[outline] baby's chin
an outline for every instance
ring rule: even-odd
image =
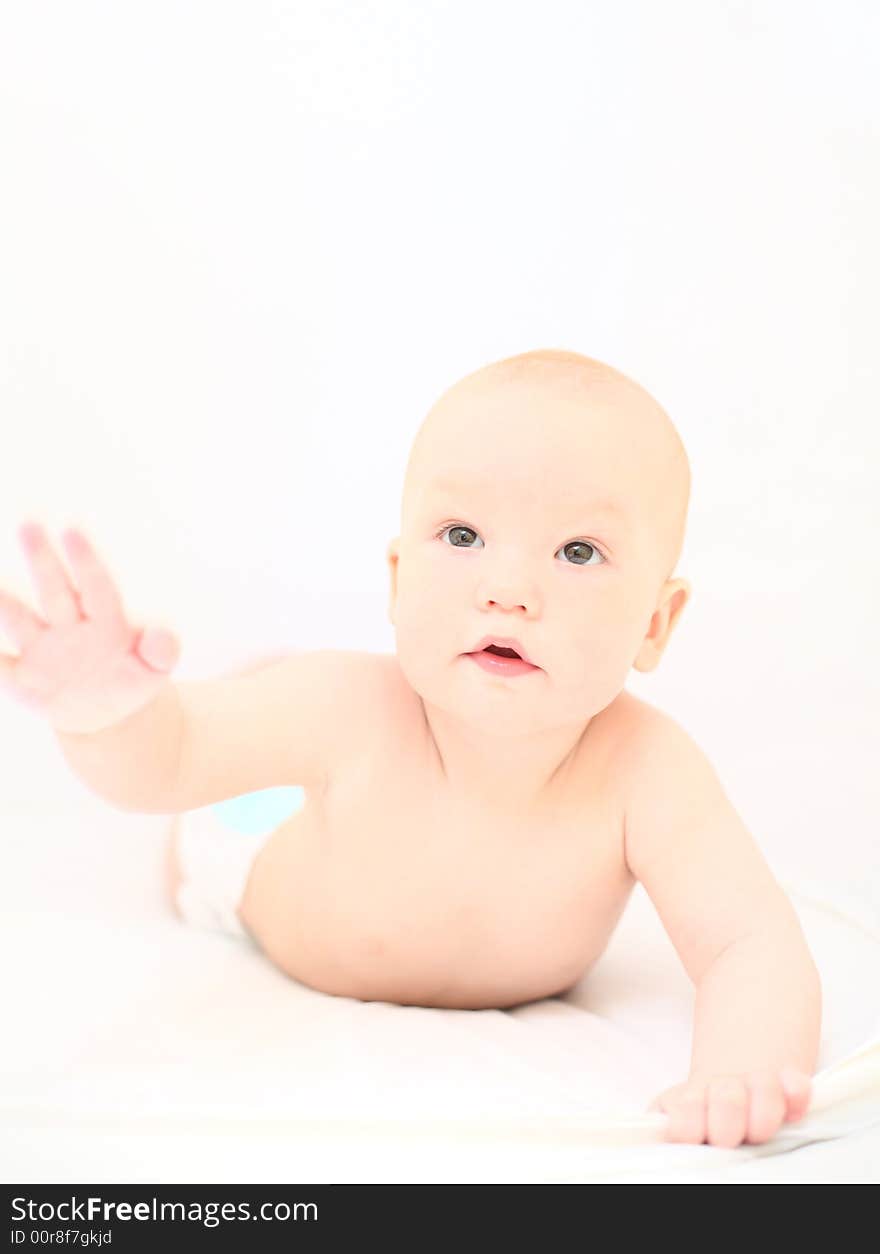
[[[584,725],[592,716],[583,693],[559,690],[541,667],[516,679],[504,679],[486,671],[468,655],[460,654],[432,660],[422,652],[416,657],[397,655],[401,669],[410,686],[426,707],[494,737],[517,736],[549,732],[564,726]]]

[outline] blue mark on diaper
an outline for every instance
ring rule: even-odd
[[[236,796],[211,807],[214,813],[227,828],[246,834],[255,834],[270,830],[303,806],[305,799],[305,789],[300,786],[286,786],[271,788]]]

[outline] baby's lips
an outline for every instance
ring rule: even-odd
[[[532,666],[539,668],[537,663],[528,655],[518,640],[511,638],[486,636],[474,646],[470,653],[476,653],[496,648],[510,649],[523,661]],[[507,656],[505,653],[500,656]]]

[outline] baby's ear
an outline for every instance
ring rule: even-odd
[[[399,559],[400,537],[396,537],[390,541],[387,551],[387,559],[389,567],[390,581],[389,619],[393,626],[397,592],[397,568]]]
[[[691,585],[689,581],[680,578],[667,580],[661,593],[658,607],[652,617],[648,632],[633,663],[635,669],[644,672],[650,672],[656,668],[672,633],[691,594]]]

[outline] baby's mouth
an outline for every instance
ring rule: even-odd
[[[483,649],[466,654],[465,656],[472,658],[481,668],[489,672],[502,677],[511,677],[528,674],[541,669],[536,666],[524,660],[519,653],[512,649],[499,646],[488,646]]]
[[[487,661],[494,659],[500,661],[504,659],[512,661],[518,661],[534,669],[540,669],[527,654],[522,643],[518,638],[501,635],[497,636],[492,633],[484,636],[480,639],[468,655],[474,657],[481,656]]]

